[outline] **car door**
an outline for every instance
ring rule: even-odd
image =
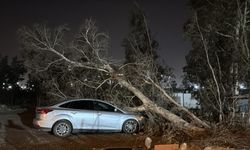
[[[98,128],[100,130],[119,130],[121,129],[120,120],[122,113],[121,113],[118,111],[116,111],[115,107],[106,103],[98,101],[94,101],[94,108],[97,112]]]
[[[76,100],[78,101],[73,101],[69,106],[71,115],[72,117],[73,122],[77,128],[78,129],[89,129],[87,130],[96,129],[98,128],[98,122],[96,118],[97,118],[97,113],[93,108],[93,101],[89,100]]]

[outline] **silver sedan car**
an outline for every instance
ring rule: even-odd
[[[36,117],[33,121],[33,123],[36,127],[45,131],[51,131],[57,136],[64,137],[68,136],[71,132],[92,131],[97,131],[101,130],[105,131],[120,132],[122,131],[129,134],[137,132],[141,128],[143,121],[143,117],[132,114],[124,111],[106,102],[100,100],[88,99],[78,99],[74,100],[68,100],[51,106],[45,107],[37,107],[36,112]]]

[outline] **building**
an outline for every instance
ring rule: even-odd
[[[195,109],[200,108],[200,105],[198,101],[193,97],[192,98],[192,94],[190,93],[174,93],[175,96],[178,103],[185,107],[189,109]]]

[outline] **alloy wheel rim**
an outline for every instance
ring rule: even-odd
[[[127,133],[132,133],[136,130],[136,126],[137,126],[136,122],[132,120],[128,121],[127,121],[125,125],[125,129]]]
[[[67,134],[69,132],[69,128],[68,124],[64,123],[61,123],[57,126],[56,131],[59,136],[63,136]]]

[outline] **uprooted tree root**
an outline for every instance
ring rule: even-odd
[[[250,147],[250,129],[245,128],[240,126],[228,126],[224,124],[222,125],[213,125],[211,129],[204,135],[199,137],[192,137],[194,138],[190,141],[188,142],[194,143],[200,146],[200,147],[215,146],[230,147],[240,149],[249,149]]]
[[[164,131],[162,131],[161,139],[162,140],[158,142],[164,144],[177,143],[187,143],[190,145],[194,144],[195,145],[199,146],[200,148],[204,148],[210,146],[214,146],[227,147],[239,149],[250,149],[250,129],[240,126],[235,126],[222,124],[218,125],[212,125],[211,129],[206,131],[202,133],[194,134],[191,136],[183,132],[184,131],[176,130],[173,126],[169,126],[164,129]]]
[[[148,121],[145,125],[144,129],[144,133],[146,137],[160,137],[160,141],[159,139],[158,143],[166,144],[167,143],[183,143],[181,142],[189,141],[191,138],[191,136],[182,131],[177,129],[174,125],[169,122],[165,122],[161,120],[162,121],[158,120],[156,122],[152,121]]]

